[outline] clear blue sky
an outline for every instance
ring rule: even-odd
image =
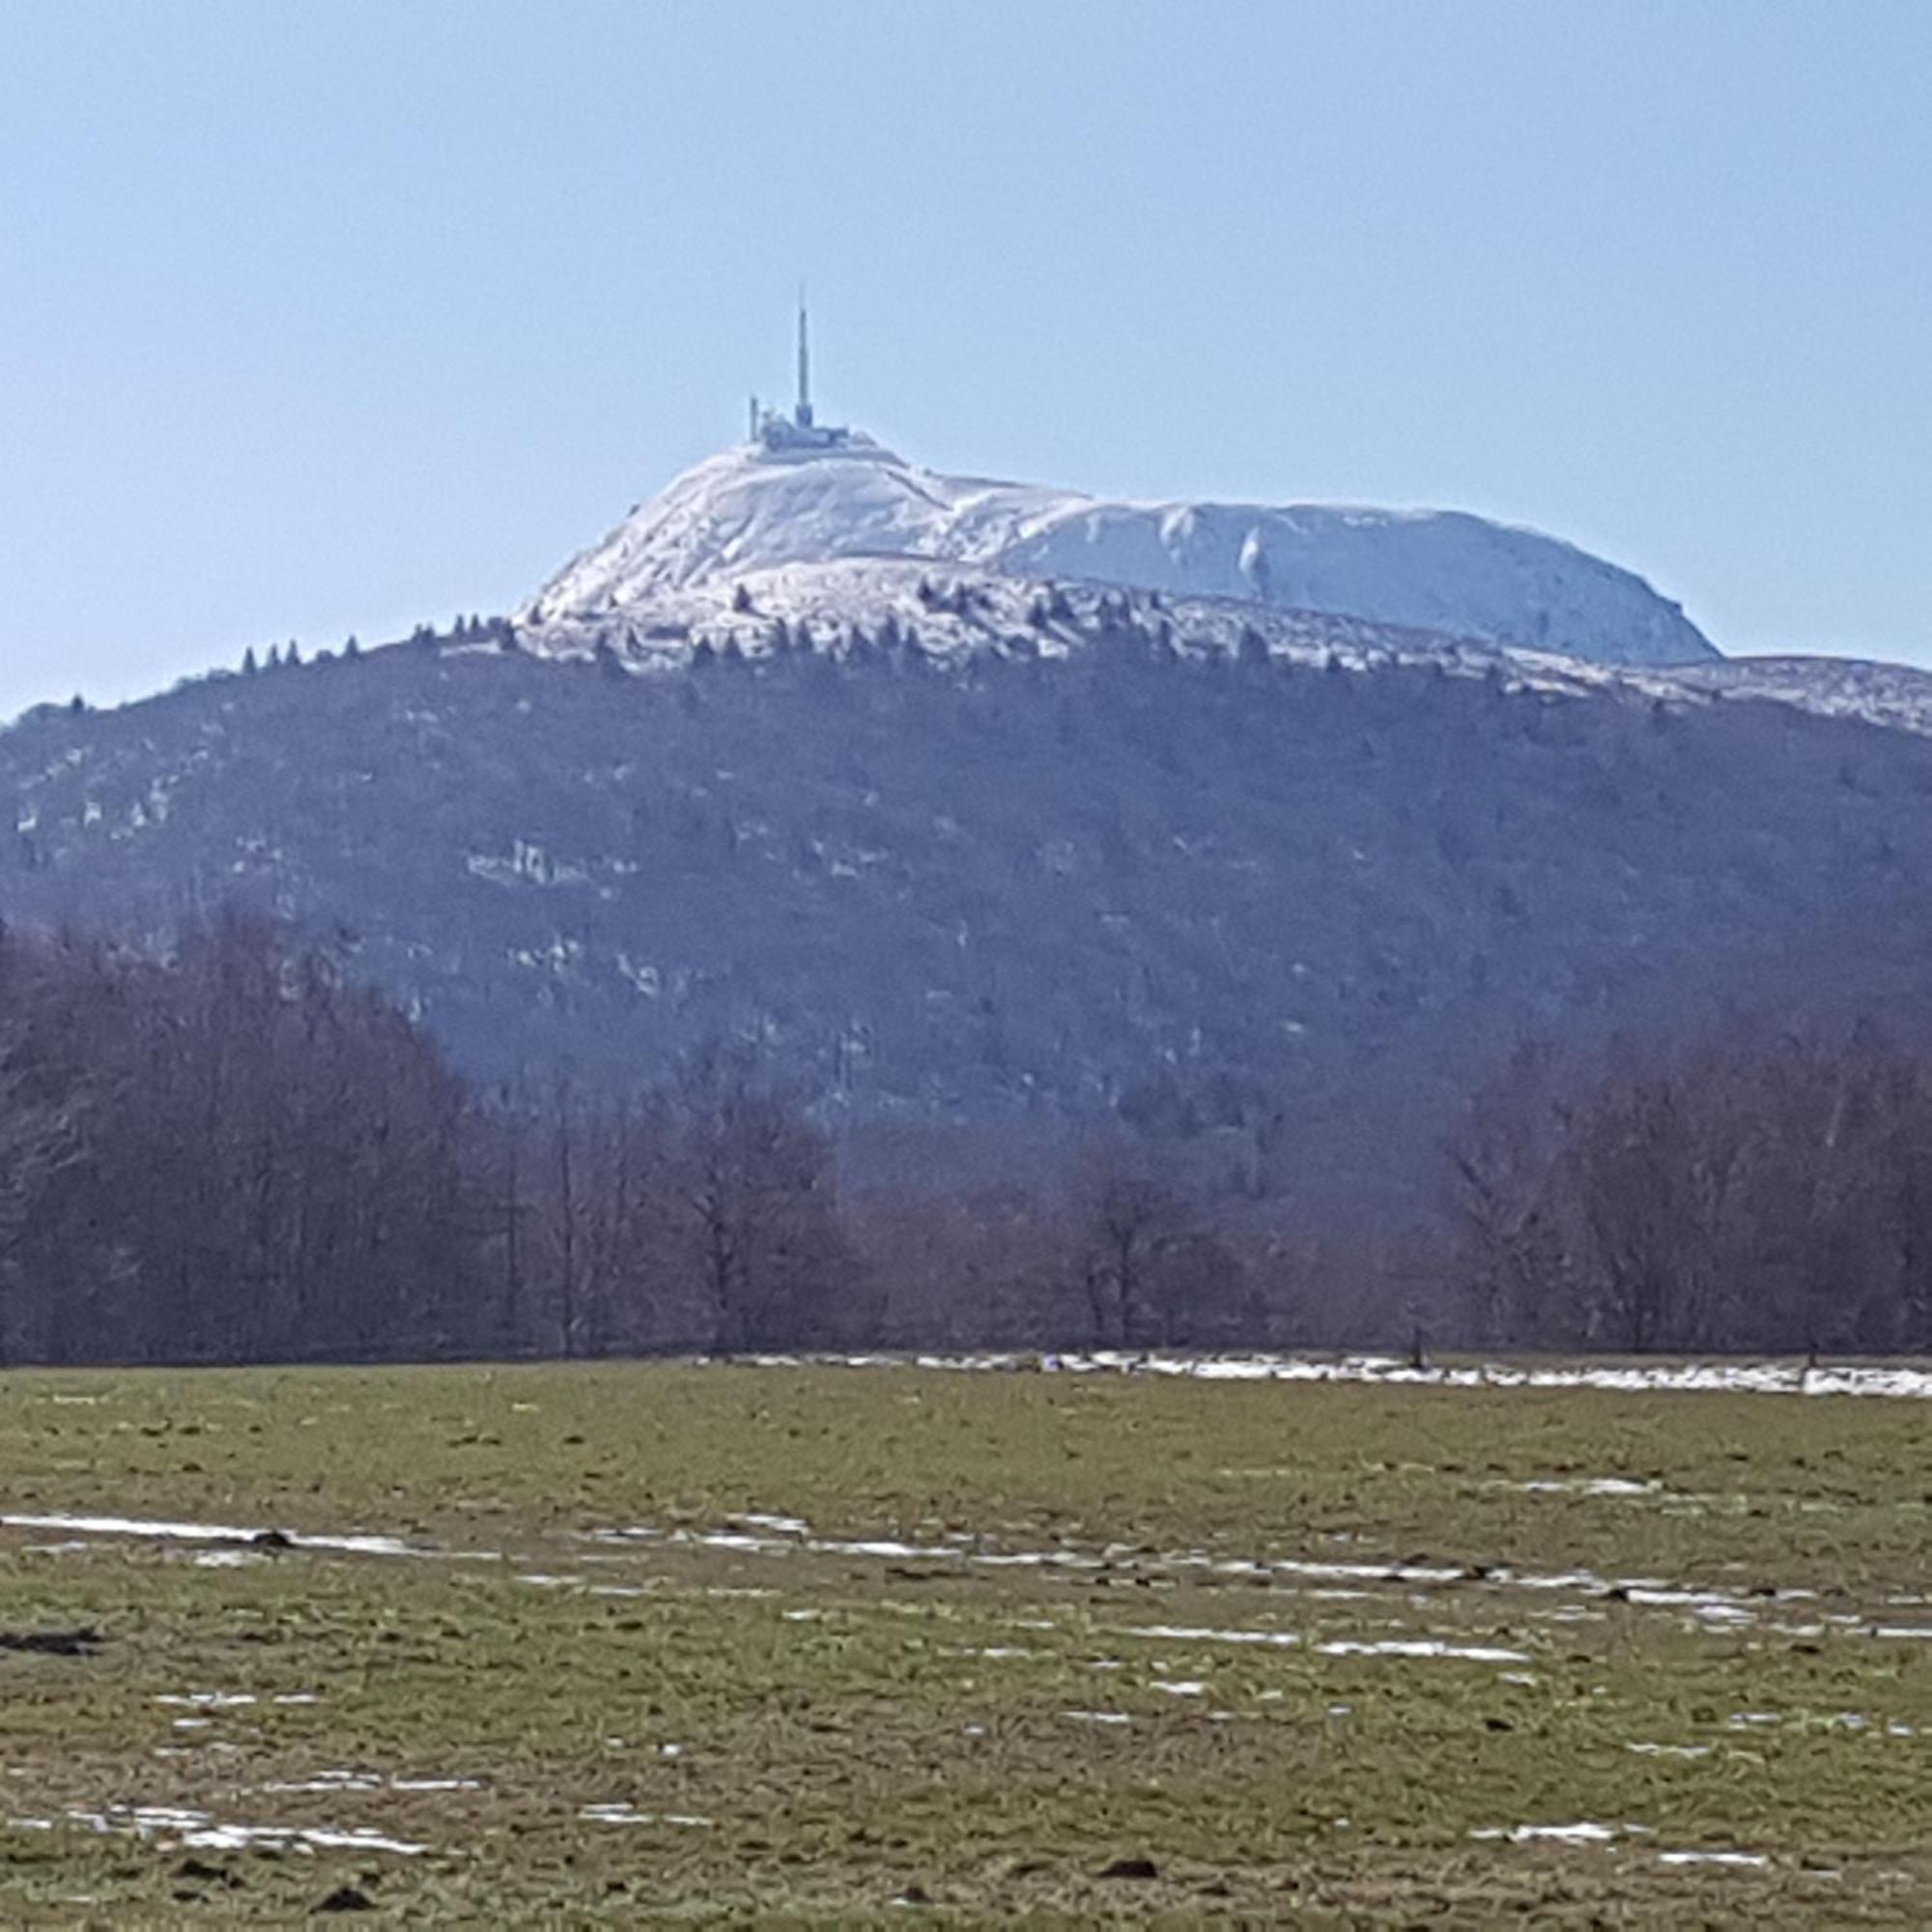
[[[1729,650],[1836,649],[1932,662],[1932,3],[1657,4],[1065,0],[759,5],[463,0],[0,0],[0,714],[43,697],[123,698],[293,634],[311,646],[508,606],[684,465],[740,436],[746,391],[784,388],[793,283],[811,280],[822,406],[931,465],[1123,493],[1463,506],[1563,534],[1643,572]]]

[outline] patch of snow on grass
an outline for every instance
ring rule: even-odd
[[[1303,1639],[1296,1634],[1284,1632],[1157,1625],[1142,1627],[1129,1627],[1115,1634],[1156,1639],[1190,1642],[1208,1642],[1284,1647],[1299,1645]]]
[[[663,1825],[688,1829],[710,1829],[713,1823],[710,1818],[693,1814],[643,1812],[625,1803],[595,1804],[581,1807],[577,1816],[587,1822],[628,1826]]]
[[[1142,1373],[1201,1379],[1380,1383],[1389,1385],[1495,1389],[1606,1389],[1631,1393],[1719,1392],[1932,1400],[1932,1370],[1869,1364],[1821,1368],[1787,1362],[1579,1363],[1522,1367],[1498,1362],[1416,1368],[1399,1357],[1367,1355],[1326,1357],[1267,1353],[1210,1356],[1094,1351],[1037,1355],[919,1355],[915,1365],[931,1369],[984,1372],[1037,1370],[1051,1373]],[[906,1357],[876,1355],[753,1357],[754,1365],[797,1367],[809,1361],[857,1368],[905,1367]]]
[[[168,1836],[189,1849],[240,1850],[258,1845],[275,1849],[298,1848],[386,1852],[402,1856],[419,1856],[430,1849],[426,1844],[389,1837],[373,1830],[251,1825],[215,1821],[206,1812],[179,1807],[110,1806],[99,1812],[71,1807],[59,1821],[33,1822],[31,1829],[49,1829],[60,1821],[106,1835],[125,1833],[139,1836]]]
[[[1525,1653],[1501,1647],[1455,1644],[1439,1639],[1386,1639],[1370,1641],[1335,1640],[1317,1645],[1318,1654],[1328,1656],[1382,1656],[1424,1659],[1452,1659],[1483,1662],[1525,1663],[1531,1661]]]
[[[265,1527],[101,1516],[0,1514],[0,1527],[56,1530],[90,1536],[112,1536],[195,1543],[253,1545],[274,1534],[284,1534],[292,1548],[370,1555],[404,1556],[435,1553],[385,1535],[307,1535],[274,1532]]]
[[[1508,1828],[1488,1828],[1471,1831],[1470,1837],[1482,1840],[1498,1840],[1516,1843],[1546,1841],[1573,1844],[1607,1844],[1619,1836],[1619,1828],[1590,1821],[1580,1821],[1576,1823],[1537,1825],[1525,1824]]]

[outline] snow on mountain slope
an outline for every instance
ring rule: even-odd
[[[708,578],[634,602],[615,600],[585,621],[564,613],[547,622],[521,619],[520,639],[545,658],[579,659],[612,650],[635,670],[674,669],[687,664],[697,644],[759,656],[786,642],[842,651],[857,633],[879,641],[916,637],[922,653],[936,661],[989,650],[1004,656],[1064,657],[1110,635],[1165,636],[1174,653],[1186,657],[1232,656],[1258,639],[1271,656],[1360,670],[1394,662],[1443,662],[1471,672],[1534,653],[1518,654],[1476,640],[1327,612],[1272,609],[1231,599],[1173,598],[1079,580],[1059,584],[916,558],[882,556],[783,562]],[[1608,669],[1552,656],[1558,683],[1612,675]]]
[[[1672,694],[1781,703],[1822,716],[1855,721],[1932,736],[1932,673],[1907,666],[1861,660],[1821,657],[1784,656],[1735,659],[1675,669],[1668,674]]]
[[[1276,509],[1215,505],[1072,505],[1039,520],[1000,552],[1000,567],[1044,578],[1095,577],[1186,594],[1209,594],[1357,615],[1610,663],[1665,665],[1716,655],[1693,625],[1636,576],[1556,540],[1464,514],[1303,506]]]
[[[1715,650],[1683,613],[1635,576],[1557,540],[1461,513],[1108,501],[1064,491],[946,475],[914,465],[859,434],[833,449],[733,448],[694,467],[554,577],[515,617],[519,630],[538,650],[576,647],[614,627],[628,633],[693,621],[698,609],[727,603],[749,575],[838,561],[896,559],[1049,584],[1088,582],[1333,615],[1613,664],[1664,665],[1714,659]]]

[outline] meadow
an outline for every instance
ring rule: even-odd
[[[363,1907],[416,1921],[583,1923],[654,1915],[864,1921],[1327,1916],[1337,1919],[1905,1923],[1932,1921],[1932,1410],[1923,1402],[1829,1396],[1255,1382],[990,1370],[610,1363],[557,1366],[8,1373],[0,1380],[0,1918],[11,1923],[278,1922]]]

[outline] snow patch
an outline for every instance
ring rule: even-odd
[[[1321,1643],[1317,1648],[1319,1655],[1341,1657],[1351,1656],[1394,1657],[1415,1659],[1449,1659],[1492,1663],[1525,1663],[1531,1661],[1525,1653],[1502,1647],[1458,1644],[1439,1639],[1341,1640]]]

